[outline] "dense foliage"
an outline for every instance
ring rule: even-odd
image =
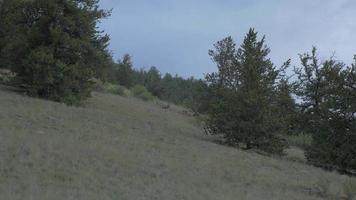
[[[146,88],[148,92],[161,99],[176,104],[183,105],[191,109],[195,113],[204,113],[207,109],[207,101],[209,92],[207,84],[202,80],[196,79],[192,77],[188,78],[183,78],[177,75],[173,76],[168,73],[163,76],[157,68],[153,66],[147,70],[134,68],[131,56],[127,54],[120,60],[111,66],[111,73],[115,75],[107,78],[114,84],[119,84],[129,88],[133,87],[142,90],[142,86]]]
[[[344,63],[335,60],[331,58],[322,62],[318,59],[315,47],[310,55],[308,53],[301,55],[301,62],[302,66],[296,70],[299,81],[297,82],[298,86],[297,94],[302,98],[303,102],[300,104],[302,120],[304,131],[312,134],[313,140],[311,147],[307,149],[306,155],[309,161],[317,165],[336,167],[345,170],[351,169],[356,170],[356,75],[355,63],[350,67],[346,67]]]
[[[70,104],[75,104],[89,96],[92,84],[91,79],[96,76],[100,77],[104,76],[103,72],[104,66],[109,64],[110,56],[106,51],[106,47],[109,40],[107,36],[101,36],[100,32],[96,30],[96,23],[101,19],[109,15],[109,13],[98,8],[98,0],[5,0],[0,10],[1,20],[1,29],[0,38],[1,52],[1,60],[5,60],[6,66],[16,73],[20,86],[24,88],[29,95],[41,97]]]
[[[191,109],[195,113],[205,113],[207,109],[207,102],[209,95],[208,87],[206,83],[202,80],[194,79],[193,77],[185,79],[176,75],[177,76],[173,76],[169,74],[165,74],[161,81],[161,85],[162,89],[161,91],[160,98],[167,101],[186,106]]]
[[[131,60],[131,56],[129,54],[125,54],[123,57],[123,59],[118,62],[115,66],[115,72],[114,70],[115,77],[114,77],[118,84],[119,84],[128,88],[132,87],[134,83],[133,77],[134,78],[133,64]]]
[[[215,50],[211,50],[209,53],[218,67],[218,72],[210,74],[206,77],[212,92],[208,110],[207,131],[212,134],[224,136],[225,142],[231,145],[242,146],[248,149],[255,148],[271,153],[282,153],[285,146],[284,142],[277,134],[278,127],[273,123],[276,116],[273,104],[276,91],[277,80],[284,68],[277,69],[267,56],[270,52],[269,48],[265,46],[265,37],[258,41],[257,34],[253,29],[250,29],[243,42],[240,48],[236,49],[235,44],[231,37],[226,38],[215,45]]]
[[[284,76],[277,85],[276,90],[274,96],[274,100],[273,107],[275,114],[274,118],[274,122],[273,122],[278,129],[277,132],[281,135],[293,136],[297,135],[302,134],[299,129],[299,112],[295,100],[292,95],[293,95],[293,88],[294,90],[293,84],[289,83],[288,78]],[[287,67],[290,63],[285,63]]]

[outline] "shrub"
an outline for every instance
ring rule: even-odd
[[[154,100],[154,96],[150,93],[148,92],[144,92],[146,93],[143,93],[137,97],[145,101],[153,101]]]
[[[118,85],[108,84],[107,87],[107,91],[112,94],[120,95],[121,96],[125,96],[126,94],[125,89],[126,91],[125,87]]]
[[[98,79],[93,79],[94,83],[94,90],[101,92],[114,94],[117,95],[123,96],[127,96],[127,89],[125,87],[118,85],[113,84],[106,82],[105,83],[102,81]]]
[[[123,86],[111,84],[105,84],[104,87],[105,87],[104,90],[105,92],[113,94],[122,96],[126,96],[126,91],[125,93],[126,89]]]
[[[132,88],[131,87],[131,92],[133,96],[143,100],[146,101],[150,101],[154,100],[154,96],[149,92],[147,90],[144,86],[140,85],[137,85]]]
[[[135,85],[135,86],[131,88],[131,91],[133,96],[137,96],[145,92],[147,92],[147,90],[144,86],[140,85]]]
[[[92,79],[93,83],[93,90],[100,92],[104,92],[105,90],[105,86],[104,86],[105,84],[102,80],[94,78]]]

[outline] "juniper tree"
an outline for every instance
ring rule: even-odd
[[[98,75],[110,56],[106,50],[109,38],[98,31],[96,25],[99,20],[109,15],[109,13],[98,8],[98,4],[99,0],[4,0],[4,4],[1,8],[1,13],[5,13],[1,20],[6,33],[1,36],[1,40],[6,42],[1,55],[2,59],[7,61],[8,65],[17,75],[21,85],[29,95],[41,97],[57,101],[62,101],[71,104],[76,103],[89,96],[92,83],[90,79]]]
[[[276,134],[278,129],[273,123],[273,117],[275,117],[273,110],[273,100],[277,78],[280,74],[282,69],[277,69],[268,57],[270,50],[265,44],[265,37],[258,41],[258,34],[254,29],[250,29],[245,38],[241,47],[236,50],[235,45],[231,37],[225,39],[219,42],[215,45],[215,50],[211,50],[209,53],[218,66],[218,72],[207,75],[207,80],[212,91],[212,95],[209,112],[208,111],[207,130],[209,133],[222,136],[228,144],[241,146],[241,143],[246,149],[255,148],[271,153],[282,153],[285,144],[281,138]]]

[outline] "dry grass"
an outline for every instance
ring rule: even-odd
[[[343,192],[344,184],[348,178],[334,173],[329,173],[302,163],[266,157],[214,144],[209,137],[205,136],[195,119],[184,114],[183,108],[172,106],[167,110],[152,102],[144,102],[133,98],[97,93],[83,108],[69,107],[61,104],[25,97],[0,87],[0,199],[9,200],[31,199],[36,200],[75,200],[124,200],[128,199],[139,200],[156,199],[173,200],[190,199],[195,200],[276,199],[286,200],[339,199]]]
[[[354,179],[349,179],[345,181],[344,185],[343,196],[345,200],[356,200],[356,180]]]

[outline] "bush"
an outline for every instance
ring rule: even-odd
[[[131,88],[131,92],[133,96],[137,96],[145,92],[147,92],[147,90],[144,86],[140,85],[135,85],[135,86]]]
[[[125,87],[118,85],[113,84],[106,82],[105,83],[102,81],[98,79],[93,79],[94,83],[94,90],[101,92],[113,94],[123,96],[127,96],[127,89]]]
[[[109,93],[118,95],[123,96],[127,95],[126,94],[126,88],[122,86],[118,85],[108,84],[106,89]]]
[[[144,86],[140,85],[137,85],[132,88],[131,87],[131,92],[133,96],[143,100],[146,101],[152,101],[154,100],[154,96],[149,92],[148,91]]]

